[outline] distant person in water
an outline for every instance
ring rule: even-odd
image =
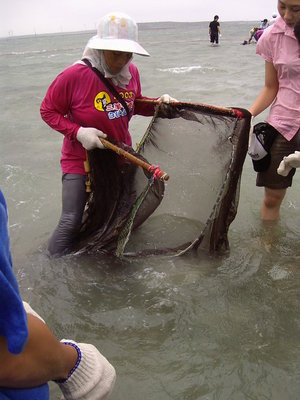
[[[255,37],[254,37],[256,33],[259,29],[258,27],[253,27],[249,32],[248,44],[250,44],[253,38],[255,39]],[[248,42],[244,43],[245,44]]]
[[[210,43],[212,44],[216,43],[217,45],[219,42],[220,28],[220,24],[218,21],[220,16],[216,15],[214,17],[214,20],[210,22],[209,27]]]
[[[261,29],[265,29],[269,26],[270,26],[268,19],[265,19],[261,21],[260,27]]]
[[[248,40],[244,40],[243,45],[246,45],[251,43],[254,38],[255,42],[259,42],[258,41],[262,34],[264,30],[258,27],[253,27],[249,32],[249,36]]]
[[[261,29],[261,28],[257,30],[254,35],[254,39],[255,39],[257,43],[258,41],[264,32],[264,29]]]
[[[260,27],[254,27],[250,30],[249,35],[248,44],[250,44],[253,38],[254,38],[257,43],[259,40],[264,30],[265,29],[270,26],[268,19],[265,19],[261,21]],[[273,13],[273,17],[275,18],[278,16],[274,14]],[[245,41],[243,44],[247,44]]]

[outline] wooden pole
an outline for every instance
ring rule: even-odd
[[[170,104],[186,105],[199,106],[208,110],[218,112],[229,115],[234,116],[240,117],[240,112],[237,110],[231,108],[219,107],[217,106],[200,103],[193,103],[185,102],[171,101]],[[138,103],[146,103],[156,105],[161,103],[157,100],[147,99],[136,99],[135,102]]]
[[[120,155],[124,157],[134,164],[139,166],[145,169],[149,172],[153,172],[157,170],[156,175],[162,180],[166,180],[166,182],[169,178],[169,175],[165,172],[159,169],[156,169],[160,167],[156,167],[142,160],[114,144],[103,138],[99,138],[105,148],[109,149]]]

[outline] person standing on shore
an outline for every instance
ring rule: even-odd
[[[209,30],[210,42],[213,46],[214,43],[218,44],[219,42],[220,28],[220,24],[218,21],[220,16],[216,15],[214,16],[214,20],[210,22],[209,26]]]
[[[271,161],[267,169],[257,174],[256,186],[264,187],[264,196],[261,208],[261,219],[267,221],[275,221],[279,219],[281,204],[285,196],[287,188],[292,185],[292,180],[295,173],[295,168],[290,169],[286,177],[277,173],[277,169],[283,158],[296,151],[300,151],[300,68],[299,45],[294,29],[300,17],[300,0],[279,0],[277,5],[280,16],[273,25],[265,30],[256,47],[256,52],[265,59],[265,84],[262,90],[249,109],[254,118],[271,105],[270,111],[266,120],[265,129],[276,129],[278,133],[270,150]]]

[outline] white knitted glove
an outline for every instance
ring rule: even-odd
[[[46,322],[40,317],[40,315],[36,312],[35,312],[27,302],[23,301],[23,305],[26,312],[26,313],[34,316],[38,318],[44,323]]]
[[[71,340],[67,340],[63,339],[62,342],[66,345],[70,345],[76,348],[78,355],[78,360],[76,365],[68,378],[62,382],[56,382],[59,386],[66,400],[107,400],[113,389],[116,377],[115,369],[102,354],[98,351],[96,347],[91,344],[77,343]]]
[[[77,139],[82,145],[86,150],[91,150],[95,148],[105,149],[99,138],[101,138],[99,137],[105,138],[108,136],[101,131],[95,128],[88,128],[80,127],[77,133]]]
[[[158,100],[159,103],[165,103],[169,104],[171,102],[178,102],[178,100],[172,97],[168,94],[163,94]]]
[[[279,165],[277,172],[278,174],[283,176],[287,176],[292,168],[296,168],[300,167],[300,151],[295,151],[295,152],[287,156],[283,157],[283,159]]]

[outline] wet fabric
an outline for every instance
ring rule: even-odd
[[[227,109],[187,103],[173,103],[157,106],[155,114],[135,153],[130,147],[118,144],[138,157],[160,167],[169,174],[170,179],[166,182],[152,178],[151,173],[132,164],[120,162],[119,156],[109,151],[105,152],[96,149],[89,152],[92,192],[87,206],[79,240],[73,250],[82,253],[108,252],[118,256],[144,254],[165,254],[180,255],[193,250],[214,252],[229,250],[229,244],[227,235],[229,227],[237,212],[240,182],[243,164],[247,153],[251,114],[244,109]]]

